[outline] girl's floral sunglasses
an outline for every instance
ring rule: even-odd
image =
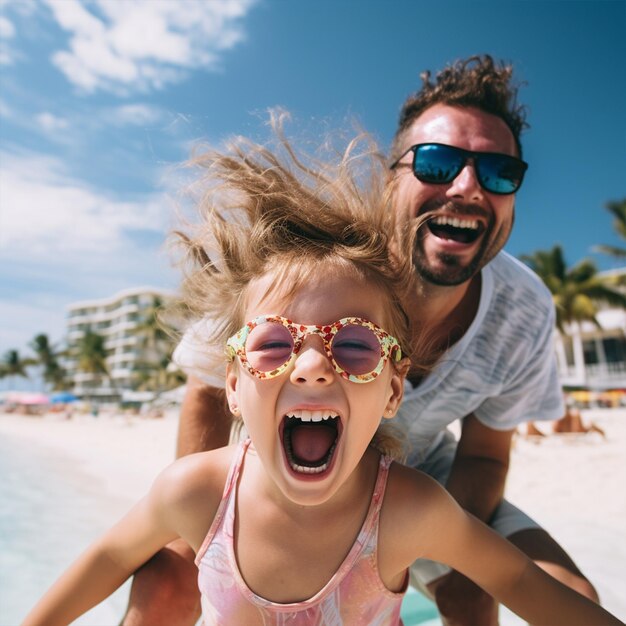
[[[329,325],[301,325],[276,315],[258,317],[249,322],[227,341],[227,353],[230,359],[238,357],[243,367],[251,374],[261,379],[270,379],[283,373],[294,360],[307,336],[315,334],[322,338],[326,354],[336,371],[344,378],[352,382],[365,383],[372,381],[379,375],[388,359],[392,357],[396,362],[401,360],[402,354],[397,340],[375,324],[367,320],[353,317],[344,318]]]

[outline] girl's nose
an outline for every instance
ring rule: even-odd
[[[326,355],[323,343],[320,337],[308,337],[302,346],[295,359],[294,366],[291,372],[290,377],[291,382],[295,384],[328,384],[333,381],[335,372],[331,362]]]

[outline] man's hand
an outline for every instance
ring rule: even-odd
[[[495,600],[469,579],[458,572],[454,571],[427,585],[434,598],[443,621],[446,626],[498,626],[498,606]]]
[[[189,375],[187,383],[187,388],[181,409],[179,425],[176,456],[179,457],[198,452],[214,449],[228,445],[230,432],[232,424],[232,416],[227,408],[224,390],[209,386],[196,377]]]

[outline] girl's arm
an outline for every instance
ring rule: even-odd
[[[212,520],[211,509],[220,500],[213,497],[212,486],[219,495],[223,487],[222,472],[214,472],[207,478],[207,463],[200,458],[205,455],[193,455],[176,462],[159,475],[148,494],[131,509],[124,517],[86,550],[52,586],[27,616],[21,626],[65,626],[110,595],[161,548],[180,535],[192,544],[202,540],[202,529],[206,532]],[[189,519],[189,512],[196,516],[194,520]]]
[[[66,625],[109,596],[146,561],[162,547],[177,537],[176,532],[169,528],[162,516],[158,486],[161,476],[147,496],[138,503],[114,526],[88,548],[51,587],[27,617],[22,626],[47,626]]]
[[[532,624],[554,626],[561,624],[565,626],[622,625],[620,621],[598,605],[564,585],[546,573],[513,545],[463,510],[443,488],[430,478],[407,468],[397,468],[399,480],[389,492],[390,516],[381,518],[385,530],[395,526],[395,535],[386,532],[384,536],[392,548],[391,553],[397,565],[407,567],[417,556],[444,563],[461,572],[518,615]],[[414,554],[402,557],[401,542],[405,551],[410,544],[418,548]]]

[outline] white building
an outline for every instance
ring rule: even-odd
[[[601,309],[596,317],[600,325],[600,328],[590,322],[568,325],[565,329],[566,333],[564,337],[558,336],[556,342],[557,359],[561,384],[566,387],[578,387],[598,391],[610,389],[626,389],[626,310],[607,308]],[[626,268],[603,272],[604,275],[625,275]]]
[[[84,301],[72,304],[68,307],[67,326],[67,338],[68,354],[64,363],[69,379],[73,381],[75,395],[88,399],[96,399],[103,402],[119,400],[123,392],[133,388],[133,383],[136,378],[136,366],[141,362],[146,360],[146,355],[137,329],[145,319],[147,311],[152,308],[156,299],[163,301],[172,297],[172,293],[156,288],[142,287],[125,290],[107,299]],[[77,358],[71,354],[88,329],[104,338],[107,355],[107,364],[111,380],[89,373],[79,371]]]
[[[566,328],[567,336],[557,338],[556,342],[557,360],[559,368],[560,379],[563,386],[587,388],[593,390],[626,389],[626,310],[608,309],[599,312],[597,316],[601,329],[589,322],[571,325]]]

